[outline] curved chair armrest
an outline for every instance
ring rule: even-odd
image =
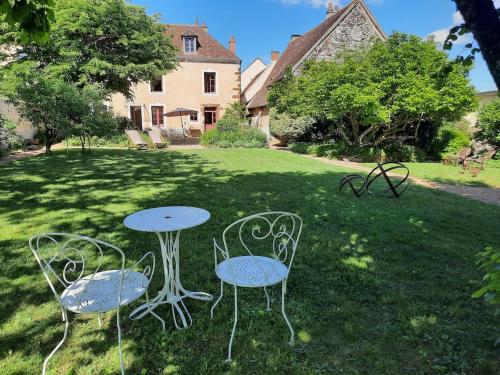
[[[147,265],[144,267],[142,267],[143,282],[145,278],[146,279],[148,280],[148,287],[150,283],[154,274],[156,259],[155,261],[155,256],[153,252],[148,252],[138,261],[131,267],[127,268],[127,269],[124,274],[124,277],[127,277],[128,273],[140,267],[138,266],[142,266],[147,257],[151,257],[152,259],[152,265]],[[144,284],[141,286],[146,287]]]
[[[214,256],[215,268],[217,268],[218,262],[218,254],[219,252],[222,256],[224,260],[230,259],[229,258],[229,254],[227,250],[228,249],[223,249],[217,242],[215,238],[213,239],[214,247]]]

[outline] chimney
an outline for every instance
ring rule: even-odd
[[[340,9],[341,8],[337,5],[334,6],[332,1],[331,0],[328,4],[328,8],[326,13],[326,17],[328,18],[332,16],[337,13]]]
[[[202,22],[201,29],[208,33],[208,26],[206,26],[205,22]]]
[[[195,23],[196,27],[199,27],[199,21],[197,16],[196,18],[196,22]]]
[[[278,61],[280,57],[280,52],[278,51],[272,51],[271,54],[271,61],[274,62]]]
[[[293,41],[301,37],[301,35],[299,34],[292,34],[291,37],[291,41]]]
[[[231,36],[230,40],[229,41],[229,50],[234,54],[236,54],[236,40],[234,36]]]

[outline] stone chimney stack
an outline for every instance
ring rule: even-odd
[[[201,29],[202,29],[206,32],[208,33],[208,26],[206,26],[205,22],[202,22]]]
[[[274,62],[278,61],[280,57],[280,52],[278,51],[272,51],[271,54],[271,61]]]
[[[328,18],[334,15],[335,14],[335,10],[332,2],[330,2],[329,1],[327,10],[326,15],[327,19]]]
[[[236,54],[236,40],[234,36],[231,36],[230,40],[229,41],[229,50],[234,54]]]

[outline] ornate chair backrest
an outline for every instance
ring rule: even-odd
[[[249,216],[241,219],[228,226],[224,231],[222,235],[223,247],[219,246],[214,238],[215,254],[215,262],[218,263],[218,259],[217,254],[220,253],[225,260],[235,256],[238,251],[243,255],[252,256],[261,255],[271,257],[281,262],[290,270],[293,261],[300,237],[302,229],[302,220],[298,215],[286,212],[266,212]]]
[[[119,285],[118,302],[118,306],[120,306],[121,295],[125,263],[125,255],[119,248],[111,244],[85,236],[62,233],[48,233],[32,237],[29,241],[29,245],[51,289],[59,303],[61,303],[61,294],[64,289],[77,282],[85,278],[85,282],[92,282],[95,276],[99,272],[106,271],[106,267],[108,262],[108,253],[112,250],[120,255],[120,268],[121,272]],[[79,303],[85,303],[85,301],[79,301]]]

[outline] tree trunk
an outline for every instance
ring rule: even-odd
[[[492,75],[498,89],[500,89],[500,20],[492,0],[454,0],[465,21],[466,26],[471,30]]]
[[[84,136],[79,136],[80,141],[81,145],[81,153],[83,154],[85,151],[85,144],[86,140]]]

